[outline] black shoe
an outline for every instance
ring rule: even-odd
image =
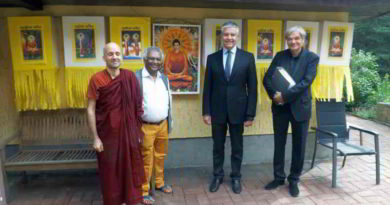
[[[289,192],[292,197],[298,197],[299,193],[298,183],[290,183],[289,186]]]
[[[241,184],[240,179],[233,179],[232,182],[232,189],[235,194],[240,194],[241,192]]]
[[[215,192],[218,191],[220,184],[224,183],[223,182],[223,178],[218,178],[214,177],[209,187],[209,191],[211,192]]]
[[[265,190],[272,190],[277,188],[278,186],[283,185],[284,185],[284,180],[274,180],[272,181],[265,186]]]

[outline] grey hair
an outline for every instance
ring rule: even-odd
[[[153,51],[155,51],[159,53],[161,58],[162,63],[164,59],[164,55],[162,51],[159,47],[153,46],[151,46],[147,48],[144,51],[143,56],[143,60],[147,60],[148,54]]]
[[[222,33],[223,33],[225,28],[236,28],[237,30],[238,35],[240,31],[239,27],[235,22],[231,21],[228,21],[224,23],[221,28]]]
[[[294,26],[286,30],[284,34],[286,40],[292,33],[297,32],[300,34],[302,41],[303,39],[303,43],[305,42],[306,36],[307,35],[305,30],[300,26]]]

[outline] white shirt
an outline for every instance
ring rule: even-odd
[[[144,114],[142,115],[142,119],[147,122],[159,122],[167,118],[168,116],[169,103],[168,90],[167,90],[163,80],[162,81],[161,75],[159,71],[157,73],[157,78],[154,80],[144,66],[142,71],[143,95],[143,100]],[[169,89],[169,84],[168,87]]]
[[[237,47],[235,46],[229,51],[233,52],[231,54],[231,62],[230,66],[231,64],[230,72],[232,72],[234,60],[235,60],[236,50],[237,52]],[[223,49],[223,65],[225,70],[226,66],[226,62],[228,54],[228,48],[227,50],[224,46]]]

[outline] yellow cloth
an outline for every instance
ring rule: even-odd
[[[146,124],[142,124],[142,130],[145,134],[144,139],[142,146],[142,153],[144,162],[145,176],[147,178],[146,182],[142,186],[143,196],[149,195],[150,184],[150,180],[152,175],[153,165],[155,170],[155,179],[156,187],[160,187],[164,186],[164,159],[167,154],[168,150],[168,124],[166,119],[160,125]]]

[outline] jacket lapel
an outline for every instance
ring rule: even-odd
[[[224,70],[223,59],[223,50],[222,48],[219,52],[219,54],[217,56],[218,60],[217,58],[217,68],[220,74],[220,76],[221,74],[227,83],[228,81],[225,74]]]

